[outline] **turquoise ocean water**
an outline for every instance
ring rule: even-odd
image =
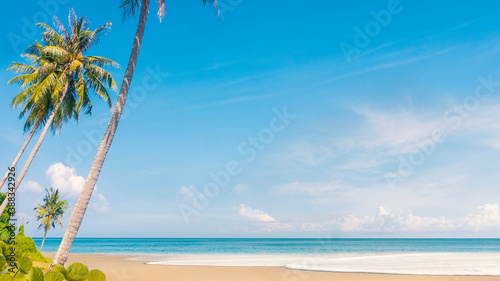
[[[452,252],[468,253],[475,252],[485,252],[500,253],[500,239],[343,239],[218,239],[156,239],[134,238],[77,238],[74,243],[71,252],[76,253],[140,254],[292,254],[307,255],[311,254],[366,253],[400,253],[439,252],[443,253]],[[43,250],[49,252],[56,252],[62,238],[47,238]],[[42,238],[35,238],[36,245],[40,246]]]

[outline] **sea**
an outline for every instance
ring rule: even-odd
[[[333,239],[244,239],[240,238],[230,239],[219,238],[215,239],[181,238],[76,238],[70,252],[77,253],[121,255],[128,259],[140,260],[150,264],[167,265],[232,266],[280,266],[292,269],[323,271],[404,274],[451,275],[487,275],[500,276],[500,239],[349,239],[345,238]],[[55,252],[61,242],[61,238],[47,238],[43,250],[47,252]],[[42,239],[35,237],[35,242],[40,245]]]

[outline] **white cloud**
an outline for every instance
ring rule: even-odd
[[[251,189],[250,185],[246,184],[236,184],[233,188],[234,193],[238,194],[239,195],[248,195],[246,194],[250,193]]]
[[[243,217],[247,220],[253,222],[252,229],[247,229],[246,232],[261,233],[268,233],[280,231],[288,231],[292,230],[292,225],[288,223],[279,222],[274,218],[268,214],[261,210],[249,207],[244,204],[239,204],[236,208],[239,215]]]
[[[485,139],[481,141],[481,143],[494,149],[499,150],[500,150],[500,139]]]
[[[191,186],[182,186],[179,190],[177,194],[178,196],[178,200],[185,202],[191,202],[194,196],[198,193],[196,189],[193,185],[189,185]]]
[[[91,203],[92,208],[99,212],[106,212],[111,210],[110,204],[109,203],[104,195],[100,193],[98,193],[96,199],[99,201]]]
[[[320,196],[326,194],[331,194],[333,192],[344,190],[350,187],[339,181],[334,181],[330,183],[312,182],[299,182],[285,183],[277,185],[272,187],[273,190],[277,192],[290,195],[301,194],[308,194],[314,196]]]
[[[266,232],[268,233],[278,231],[289,231],[293,228],[292,227],[289,223],[273,222],[269,222],[271,223],[266,223],[262,225],[262,227],[258,230],[253,232]]]
[[[238,214],[246,219],[256,222],[276,222],[276,219],[272,217],[268,214],[260,210],[245,206],[245,204],[241,204],[237,206],[237,210]]]
[[[409,110],[404,110],[388,112],[365,108],[356,108],[352,110],[365,119],[368,126],[365,130],[360,138],[346,142],[356,146],[350,148],[371,149],[384,149],[389,155],[393,155],[410,153],[419,149],[417,145],[422,140],[430,138],[435,129],[445,129],[450,126],[444,122],[440,116],[434,119],[430,118],[426,120],[417,117],[413,111]]]
[[[34,181],[29,180],[25,182],[22,182],[20,189],[22,191],[27,191],[37,193],[42,193],[44,189],[43,188],[39,183]]]
[[[49,179],[51,183],[51,186],[59,190],[62,194],[71,197],[78,197],[80,194],[86,180],[82,177],[77,175],[75,168],[68,167],[61,163],[57,163],[50,166],[46,172],[46,174]]]
[[[400,210],[394,211],[390,211],[382,206],[380,206],[376,215],[370,216],[357,216],[353,214],[342,216],[329,221],[325,223],[303,223],[300,229],[308,231],[315,231],[333,229],[349,232],[415,232],[449,232],[458,230],[467,231],[476,231],[494,229],[500,228],[500,209],[498,204],[485,204],[477,207],[477,212],[455,220],[444,217],[429,217],[414,215],[411,211],[403,212]]]
[[[348,231],[380,231],[384,232],[399,231],[415,231],[438,230],[449,230],[453,229],[453,224],[445,218],[439,218],[415,216],[410,212],[405,214],[399,213],[394,213],[387,210],[382,206],[380,206],[377,215],[371,216],[358,217],[354,215],[347,215],[334,220],[334,223],[339,230]]]
[[[487,228],[496,227],[500,227],[500,212],[498,204],[485,204],[477,207],[477,212],[470,214],[466,217],[459,220],[459,228],[463,228],[475,230],[479,230]]]

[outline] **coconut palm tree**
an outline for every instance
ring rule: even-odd
[[[63,216],[70,208],[68,205],[67,201],[60,197],[58,189],[50,188],[50,190],[45,189],[46,193],[45,197],[43,200],[43,204],[37,203],[34,209],[36,212],[35,217],[37,221],[41,220],[39,227],[44,229],[44,235],[40,249],[42,251],[47,234],[48,230],[51,228],[55,228],[57,223],[61,228],[63,227],[62,220]]]
[[[117,102],[115,106],[109,123],[85,183],[78,200],[73,210],[70,221],[65,234],[58,250],[52,262],[51,267],[56,264],[64,265],[68,258],[71,247],[81,224],[95,186],[105,159],[114,137],[126,100],[138,59],[145,29],[149,10],[149,0],[121,0],[120,6],[124,20],[130,17],[134,17],[137,9],[140,5],[139,21],[133,43],[132,50]],[[165,13],[165,5],[164,0],[159,0],[158,15],[160,22]],[[201,0],[204,5],[208,2],[212,4],[218,11],[217,0]]]
[[[46,121],[40,136],[21,172],[17,176],[15,186],[11,192],[15,192],[22,181],[45,137],[54,120],[59,120],[58,129],[62,128],[65,110],[70,118],[77,118],[81,110],[85,109],[87,113],[91,113],[90,92],[107,101],[111,108],[111,103],[107,88],[116,89],[116,84],[110,73],[103,69],[104,66],[119,66],[113,61],[106,58],[94,56],[85,56],[89,49],[98,43],[103,34],[110,28],[111,22],[107,23],[93,31],[87,28],[88,23],[85,17],[78,18],[72,9],[69,18],[69,31],[58,18],[54,17],[55,24],[62,34],[61,35],[51,27],[42,23],[38,24],[44,31],[42,35],[44,46],[38,42],[28,48],[25,56],[35,65],[29,68],[16,64],[12,66],[16,71],[25,73],[13,79],[17,81],[21,81],[24,91],[17,95],[14,102],[19,101],[32,110],[38,110],[38,100],[49,97],[55,104]],[[0,213],[4,212],[9,200],[5,200],[0,207]]]
[[[12,163],[9,167],[15,167],[37,130],[41,128],[46,122],[54,106],[51,96],[52,92],[50,90],[49,93],[44,95],[36,101],[38,103],[28,102],[25,100],[30,97],[22,93],[16,96],[11,103],[14,108],[24,107],[19,115],[20,120],[25,114],[29,112],[28,117],[24,125],[24,132],[30,131],[29,135]],[[22,74],[8,81],[7,84],[13,84],[15,83],[23,85],[30,76],[37,68],[46,63],[39,55],[37,56],[32,54],[24,53],[21,57],[30,57],[34,60],[29,64],[25,64],[17,62],[13,63],[8,69],[10,71]],[[70,113],[65,109],[63,115],[65,119],[60,119],[61,115],[56,115],[51,125],[52,133],[59,133],[63,122],[73,116],[78,116],[78,112],[74,112],[76,108],[72,106]],[[0,182],[0,189],[2,188],[10,172],[9,168],[5,175]],[[29,85],[37,84],[39,79],[37,80],[32,80]],[[26,52],[30,52],[29,49],[34,47],[30,47]]]

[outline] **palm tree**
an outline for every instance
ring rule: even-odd
[[[89,91],[106,101],[111,108],[111,103],[107,88],[116,89],[116,83],[110,74],[101,67],[108,66],[119,66],[113,61],[106,58],[94,56],[86,56],[85,53],[99,41],[101,37],[111,25],[110,21],[92,32],[87,27],[88,23],[85,17],[78,18],[72,9],[69,18],[69,32],[58,18],[54,17],[55,26],[63,33],[61,35],[51,27],[42,23],[37,24],[44,30],[42,36],[45,46],[38,42],[28,48],[25,56],[35,65],[30,67],[15,63],[10,67],[16,71],[25,73],[13,79],[15,83],[19,80],[26,89],[13,99],[15,103],[17,99],[27,107],[36,111],[39,107],[38,101],[50,95],[50,99],[55,104],[45,123],[43,130],[27,161],[18,176],[12,193],[16,191],[23,179],[54,120],[59,120],[58,129],[62,129],[64,117],[64,108],[69,117],[76,118],[82,109],[86,109],[86,113],[91,113]],[[0,214],[4,212],[9,200],[5,200],[0,207]]]
[[[39,229],[43,227],[44,231],[44,235],[40,249],[41,252],[49,229],[54,228],[59,224],[61,228],[63,227],[62,220],[64,214],[70,209],[68,205],[67,201],[60,198],[59,191],[58,189],[50,188],[50,190],[46,190],[46,194],[43,200],[43,205],[38,203],[34,209],[36,212],[35,217],[37,221],[42,220],[39,226]]]
[[[21,93],[14,98],[11,103],[13,108],[24,107],[18,117],[21,119],[25,114],[29,112],[29,114],[24,126],[24,132],[31,131],[10,167],[15,167],[37,130],[45,123],[51,112],[53,107],[53,104],[50,93],[44,95],[36,101],[35,105],[32,101],[28,103],[26,99],[30,97]],[[23,85],[36,68],[46,63],[41,57],[27,53],[20,55],[23,57],[30,57],[36,60],[32,61],[30,65],[17,62],[14,63],[7,69],[16,73],[24,73],[7,82],[7,84],[12,84],[17,83]],[[67,119],[71,118],[72,115],[78,115],[77,113],[64,111],[64,120],[60,119],[61,115],[56,115],[51,125],[51,128],[54,133],[59,132],[63,122]],[[5,175],[0,182],[0,189],[2,188],[10,172],[9,168]],[[31,81],[30,85],[36,84],[39,79]],[[28,52],[33,46],[26,50]],[[71,111],[75,110],[74,106]]]
[[[138,59],[145,29],[149,10],[149,0],[121,0],[120,8],[122,9],[124,20],[129,17],[133,17],[141,2],[139,21],[133,43],[132,50],[117,102],[115,106],[109,123],[83,188],[71,216],[70,222],[59,248],[52,262],[51,267],[56,264],[64,265],[68,258],[71,247],[74,240],[80,227],[103,164],[112,142],[122,113]],[[165,9],[164,0],[159,0],[158,16],[161,20],[165,13]],[[211,3],[218,9],[217,4],[217,0],[208,0]],[[201,0],[205,4],[207,0]]]

